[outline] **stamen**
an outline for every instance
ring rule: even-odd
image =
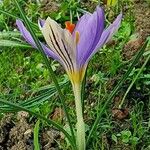
[[[70,21],[66,21],[65,24],[67,30],[71,33],[74,31],[75,25],[76,24],[72,24]]]
[[[76,46],[78,44],[80,37],[80,35],[78,31],[75,33],[75,38]]]

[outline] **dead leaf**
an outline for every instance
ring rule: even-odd
[[[52,114],[51,119],[55,121],[60,121],[61,122],[64,116],[64,110],[63,112],[62,108],[58,107],[60,108],[56,107],[54,110],[54,112]]]
[[[127,118],[127,117],[129,114],[129,112],[127,108],[124,109],[114,108],[112,110],[112,116],[117,119],[122,120],[126,118]]]

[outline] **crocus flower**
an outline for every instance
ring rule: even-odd
[[[47,21],[39,20],[39,25],[47,44],[48,45],[41,44],[46,54],[50,57],[57,60],[58,61],[63,65],[69,76],[72,82],[81,82],[83,78],[87,65],[92,56],[106,43],[110,40],[113,35],[117,30],[119,26],[121,21],[122,15],[120,14],[112,24],[107,28],[105,28],[104,24],[105,18],[104,13],[102,8],[98,7],[97,7],[96,11],[92,14],[88,13],[82,16],[77,23],[76,26],[70,22],[66,22],[66,29],[62,29],[59,24],[50,18],[49,17],[45,20]],[[25,40],[35,48],[37,48],[35,43],[31,35],[25,27],[21,20],[17,20],[16,22],[19,29]]]
[[[41,44],[47,56],[51,57],[51,58],[55,59],[63,65],[72,83],[75,97],[76,110],[77,116],[77,144],[79,150],[85,150],[85,131],[82,111],[81,96],[81,85],[87,66],[89,61],[96,52],[106,43],[111,39],[114,33],[118,30],[121,20],[122,16],[121,14],[117,17],[113,23],[106,28],[104,24],[105,20],[104,12],[102,8],[98,7],[93,14],[87,13],[80,18],[76,25],[75,25],[70,22],[65,22],[66,28],[62,29],[60,25],[49,17],[45,20],[39,20],[39,26],[44,37],[46,41],[47,45]],[[21,33],[27,42],[37,49],[37,47],[31,35],[25,27],[21,20],[17,20],[17,25]]]

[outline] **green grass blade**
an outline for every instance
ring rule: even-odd
[[[34,92],[34,94],[38,93],[42,93],[41,94],[32,98],[30,98],[20,102],[18,102],[18,106],[19,105],[21,106],[29,109],[30,108],[37,107],[41,104],[49,100],[53,95],[57,94],[56,88],[52,85],[47,85],[49,86],[45,86],[33,91],[33,92],[31,90],[32,94]],[[1,105],[0,107],[0,111],[3,112],[13,112],[18,111],[13,108],[7,105]],[[64,85],[68,84],[68,81],[64,81],[66,82],[61,82],[60,85],[59,83],[60,87],[66,86]],[[1,98],[3,97],[1,96],[0,96]],[[21,100],[16,100],[19,101]],[[12,98],[11,99],[12,101]]]
[[[41,120],[38,120],[35,125],[34,130],[34,150],[40,150],[39,137],[40,121]]]
[[[14,37],[21,37],[21,34],[19,32],[15,31],[16,32],[12,31],[8,31],[6,32],[0,32],[0,39],[6,39]]]
[[[36,97],[27,99],[28,100],[18,103],[17,104],[28,109],[35,107],[37,107],[43,103],[49,100],[56,92],[55,90],[55,93],[50,94],[50,92],[48,91]],[[10,105],[1,105],[0,108],[0,112],[15,112],[19,110],[13,109],[15,108],[8,106]]]
[[[54,85],[55,84],[51,84],[49,85],[43,86],[37,89],[34,89],[33,91],[34,93],[41,92],[49,90],[55,90],[56,92],[56,89]],[[70,80],[64,80],[66,81],[59,82],[60,89],[61,88],[62,88],[67,85],[68,85],[69,81]],[[31,92],[32,92],[32,91],[31,90]]]
[[[0,47],[18,47],[27,48],[31,48],[31,46],[30,45],[23,42],[23,43],[15,41],[9,40],[0,40]]]
[[[24,13],[22,9],[19,5],[18,1],[16,0],[14,0],[15,3],[25,24],[32,36],[37,46],[39,51],[42,55],[46,65],[49,71],[51,78],[52,79],[59,94],[59,97],[63,106],[65,114],[66,114],[66,116],[71,132],[74,143],[76,145],[74,132],[72,124],[70,118],[69,114],[67,110],[67,106],[65,104],[65,98],[63,94],[62,93],[57,80],[51,66],[47,57],[43,50],[41,45],[31,26],[29,21]]]
[[[4,14],[11,17],[15,19],[18,19],[18,17],[14,15],[11,13],[10,13],[7,11],[0,9],[0,13]],[[37,25],[31,22],[30,22],[33,28],[34,27],[35,29],[39,29]]]
[[[126,98],[126,97],[133,86],[135,82],[138,78],[140,74],[141,74],[144,69],[146,65],[149,61],[150,59],[150,55],[149,55],[140,69],[137,74],[132,81],[125,93],[123,97],[119,106],[119,109],[121,109],[124,102]]]
[[[11,13],[10,13],[7,11],[0,9],[0,13],[4,14],[11,17],[15,19],[19,18],[16,16]]]
[[[103,114],[106,108],[115,95],[118,91],[119,89],[127,78],[133,69],[135,65],[135,63],[136,65],[143,54],[145,49],[147,46],[148,40],[147,40],[142,47],[136,56],[134,60],[127,71],[122,78],[118,83],[110,94],[107,98],[107,99],[103,106],[98,114],[96,119],[89,133],[87,140],[87,145],[89,144],[91,137],[93,133],[96,129],[97,126],[100,121]]]
[[[74,141],[73,141],[71,136],[63,129],[64,128],[50,119],[45,118],[45,117],[40,114],[33,111],[24,107],[17,105],[17,104],[6,101],[0,98],[0,103],[7,105],[9,105],[9,106],[14,108],[18,110],[19,111],[25,111],[31,114],[44,121],[49,125],[53,125],[53,126],[64,134],[69,141],[73,149],[74,149]]]
[[[20,32],[16,31],[4,31],[6,32],[2,31],[4,32],[0,32],[0,39],[9,39],[13,37],[14,38],[21,38],[21,36]],[[40,33],[36,33],[37,37],[42,37],[42,34]]]
[[[56,91],[48,91],[46,92],[39,97],[40,96],[30,99],[29,98],[26,102],[22,102],[21,105],[28,108],[33,108],[31,107],[37,106],[37,108],[39,104],[41,104],[49,99],[55,94],[56,94]]]

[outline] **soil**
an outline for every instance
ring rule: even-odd
[[[135,33],[137,36],[136,38],[131,40],[124,46],[123,51],[123,56],[124,60],[130,60],[136,53],[140,48],[143,43],[148,36],[150,36],[150,6],[147,4],[149,3],[143,2],[145,0],[135,0],[133,13],[135,14],[135,25],[136,29]]]
[[[136,38],[133,39],[128,41],[125,45],[122,51],[122,56],[124,60],[128,60],[132,59],[139,50],[145,41],[148,36],[150,36],[150,5],[142,0],[135,0],[134,3],[134,7],[133,11],[135,18],[135,33],[132,34],[136,35]],[[130,98],[127,96],[128,99],[140,99],[142,102],[144,99],[148,99],[144,96],[144,92],[140,92],[134,87],[135,88],[131,89],[130,94],[129,92]],[[122,91],[114,100],[114,107],[115,105],[118,109],[118,104],[120,104],[120,100],[121,100],[124,94],[124,91]],[[140,63],[143,64],[144,59],[142,59],[141,58]],[[112,83],[111,87],[113,87],[113,86],[115,82],[109,81]],[[130,107],[130,105],[134,105],[130,103],[129,102],[128,107]],[[128,86],[128,82],[126,85],[127,85],[125,88]],[[132,100],[131,101],[132,103]]]
[[[146,37],[150,36],[150,5],[147,4],[149,3],[143,2],[144,0],[140,1],[135,2],[134,7],[135,7],[134,12],[135,10],[135,18],[136,22],[135,20],[136,31],[141,33],[143,39],[146,39]]]
[[[136,38],[129,40],[125,45],[122,51],[123,60],[131,60],[140,49],[143,44],[148,36],[150,36],[150,6],[142,0],[136,0],[134,4],[134,8],[133,12],[135,17],[135,32]],[[138,101],[142,101],[144,104],[143,118],[146,120],[149,113],[148,110],[147,106],[148,102],[148,97],[147,97],[143,94],[147,92],[144,91],[144,87],[143,85],[143,90],[139,91],[134,87],[131,89],[126,99],[125,104],[124,103],[125,108],[121,109],[118,108],[119,105],[121,101],[125,91],[122,89],[114,99],[113,103],[112,104],[112,116],[115,123],[113,126],[115,131],[113,132],[116,133],[120,130],[131,129],[132,129],[132,125],[131,125],[127,118],[129,117],[131,111],[132,111],[134,104],[136,103],[132,100],[135,99]],[[117,144],[111,140],[109,140],[109,136],[108,134],[106,135],[107,141],[106,145],[109,145],[109,149],[114,150],[122,150],[120,149],[128,150],[132,149],[129,144],[125,146],[123,143],[119,142]],[[113,79],[107,84],[111,87],[108,88],[112,90],[113,86],[114,87],[116,80],[117,82],[116,78],[114,79]],[[129,84],[128,82],[124,88],[125,90]],[[138,149],[141,149],[141,145],[140,146],[139,144]],[[142,59],[140,63],[142,63],[143,65]],[[118,127],[117,125],[118,123]]]
[[[93,12],[95,9],[97,5],[97,3],[91,0],[83,0],[81,1],[83,8],[84,8],[91,12]]]
[[[0,150],[32,150],[34,149],[33,140],[33,132],[34,124],[36,123],[32,122],[32,123],[28,121],[29,117],[28,113],[24,112],[18,112],[15,118],[13,114],[7,114],[1,119],[0,124]],[[137,39],[128,42],[125,46],[123,50],[123,56],[125,60],[128,60],[132,58],[139,49],[146,37],[150,35],[150,9],[148,5],[142,1],[137,0],[135,4],[134,3],[135,19],[137,36],[138,34]],[[60,132],[57,131],[51,128],[46,128],[39,132],[40,133],[39,138],[40,136],[41,149],[44,150],[55,150],[59,149],[56,142],[60,140]],[[50,1],[50,2],[47,0],[43,1],[43,11],[55,11],[59,9],[59,6],[56,1]],[[105,137],[107,146],[109,144],[110,149],[115,150],[119,149],[118,150],[122,149],[127,150],[131,148],[127,146],[125,148],[124,145],[120,144],[121,145],[110,144],[106,135]],[[91,10],[95,9],[95,3],[94,6],[91,0],[90,3],[85,3],[85,7],[90,8]],[[130,126],[127,122],[127,125],[121,120],[122,121],[118,120],[120,126],[124,124],[125,127]],[[115,113],[117,110],[117,114],[118,116],[118,111],[124,114],[124,111],[115,109]],[[56,118],[57,114],[55,112],[54,118]]]
[[[30,144],[32,140],[31,141],[32,135],[32,125],[28,124],[26,120],[26,115],[24,115],[28,113],[20,112],[17,115],[16,121],[14,117],[13,119],[13,114],[10,114],[3,117],[0,124],[0,135],[1,133],[0,140],[0,146],[1,150],[29,150],[33,149],[33,145]]]
[[[3,117],[0,123],[0,150],[32,150],[34,149],[33,140],[33,130],[34,126],[33,123],[29,123],[28,121],[28,117],[29,117],[28,113],[22,111],[17,113],[17,118],[13,116],[15,115],[13,114],[8,114]],[[60,133],[54,129],[48,128],[42,131],[39,136],[40,136],[41,149],[44,150],[57,150],[58,148],[58,146],[56,142],[55,141],[58,137],[60,140]]]
[[[57,12],[59,10],[60,2],[59,0],[49,0],[51,1],[47,0],[43,0],[42,2],[41,11],[43,11],[45,13]]]

